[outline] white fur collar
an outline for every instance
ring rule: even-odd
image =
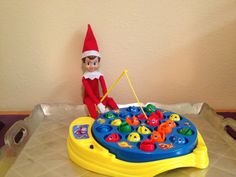
[[[87,72],[87,70],[83,75],[84,78],[86,79],[90,78],[88,79],[94,80],[95,78],[97,79],[101,78],[99,77],[104,75],[98,71],[91,72]]]

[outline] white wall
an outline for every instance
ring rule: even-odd
[[[87,28],[87,24],[91,23],[102,53],[101,70],[104,74],[108,85],[112,83],[121,72],[126,68],[139,97],[142,102],[154,101],[162,103],[193,102],[208,102],[213,108],[230,109],[236,109],[236,0],[203,0],[193,1],[132,0],[128,1],[102,0],[98,1],[86,0],[73,0],[69,1],[63,0],[35,1],[29,0],[0,1],[0,110],[31,110],[37,103],[63,103],[82,104],[82,89],[81,80],[82,72],[80,59],[83,41]],[[122,80],[111,94],[119,103],[126,103],[135,101],[126,81]]]

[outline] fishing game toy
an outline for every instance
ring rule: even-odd
[[[193,123],[189,120],[181,115],[170,111],[159,109],[155,105],[149,104],[145,106],[141,105],[128,76],[126,69],[122,73],[103,97],[100,102],[104,99],[124,75],[125,75],[139,106],[130,106],[122,108],[117,111],[112,110],[101,114],[95,119],[88,117],[79,117],[71,123],[69,130],[69,135],[67,143],[68,153],[71,160],[80,166],[89,170],[109,176],[120,177],[150,177],[169,170],[182,167],[194,167],[202,169],[207,167],[209,162],[207,152],[207,148],[201,135]]]

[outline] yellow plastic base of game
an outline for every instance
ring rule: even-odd
[[[69,135],[67,143],[68,153],[70,158],[73,162],[86,169],[102,174],[110,176],[119,177],[150,177],[169,170],[182,167],[194,167],[202,169],[207,167],[209,162],[207,151],[207,148],[202,137],[198,131],[198,142],[196,147],[192,153],[185,155],[177,157],[167,159],[148,162],[143,162],[139,163],[122,161],[118,159],[106,149],[96,142],[92,135],[91,129],[94,119],[87,117],[80,117],[72,122],[69,129]],[[71,128],[75,125],[81,125],[83,124],[89,124],[89,130],[88,128],[89,139],[75,139]]]

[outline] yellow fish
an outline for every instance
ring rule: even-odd
[[[127,148],[125,147],[129,148],[132,148],[132,145],[128,144],[128,143],[124,141],[122,142],[118,142],[118,145],[123,148]]]
[[[180,116],[177,114],[171,114],[170,117],[171,120],[176,121],[180,121]]]
[[[134,142],[139,142],[140,140],[140,136],[137,132],[133,132],[129,134],[127,139],[129,140],[127,141]]]
[[[144,134],[151,134],[151,132],[146,126],[142,125],[140,126],[139,126],[137,131],[139,132],[137,133]]]
[[[97,121],[99,122],[97,123],[104,124],[105,122],[105,120],[101,118],[100,117]]]
[[[116,126],[121,126],[119,125],[123,122],[119,119],[114,119],[111,123],[111,125]]]

